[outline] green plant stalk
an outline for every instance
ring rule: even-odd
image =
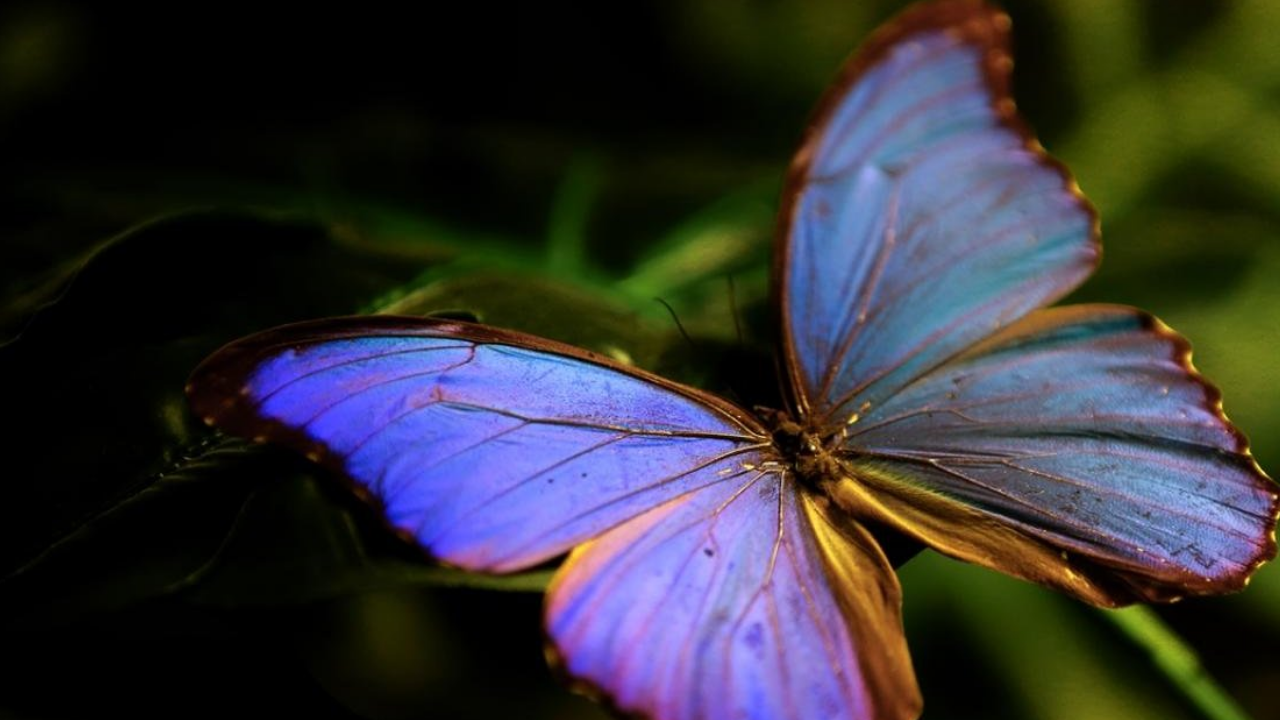
[[[1099,611],[1104,617],[1134,643],[1148,652],[1156,668],[1209,720],[1250,720],[1249,716],[1206,671],[1194,650],[1179,637],[1149,606],[1134,606],[1120,610]]]

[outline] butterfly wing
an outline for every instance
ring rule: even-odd
[[[1070,291],[1090,273],[1098,258],[1094,215],[1064,170],[1044,155],[1016,116],[1009,91],[1008,17],[979,3],[962,0],[918,5],[881,30],[855,57],[818,110],[817,119],[793,164],[784,201],[775,267],[785,356],[795,410],[823,424],[837,425],[889,397],[912,380],[1002,326]]]
[[[240,340],[210,357],[194,372],[187,391],[196,412],[228,432],[289,445],[339,472],[383,509],[390,524],[441,560],[472,570],[509,571],[536,564],[649,509],[764,462],[770,440],[757,421],[729,403],[573,348],[528,336],[470,324],[406,318],[361,317],[288,326]]]
[[[842,501],[949,554],[1062,589],[1097,604],[1114,605],[1139,600],[1171,600],[1180,595],[1239,589],[1259,564],[1275,555],[1276,488],[1251,459],[1243,437],[1222,416],[1218,393],[1190,367],[1188,343],[1153,318],[1131,308],[1079,305],[1035,312],[905,388],[848,428],[846,465],[852,477],[836,489]]]
[[[1252,462],[1240,434],[1221,416],[1216,394],[1190,367],[1185,342],[1148,317],[1120,308],[1090,308],[1034,313],[1083,281],[1098,259],[1095,216],[1063,168],[1044,154],[1015,113],[1009,94],[1008,18],[976,1],[959,0],[916,6],[883,30],[854,60],[824,106],[792,169],[776,266],[785,358],[794,408],[810,426],[845,436],[846,476],[831,489],[847,510],[888,524],[946,553],[1054,586],[1103,605],[1238,588],[1259,563],[1274,555],[1275,487]]]
[[[195,370],[188,389],[195,411],[230,432],[289,445],[339,472],[383,508],[390,523],[440,559],[473,570],[504,571],[530,566],[583,543],[558,574],[546,607],[549,637],[566,672],[627,708],[663,719],[798,716],[861,719],[915,717],[920,702],[902,633],[898,581],[867,531],[845,518],[830,518],[820,501],[789,486],[768,437],[757,421],[724,401],[564,345],[472,324],[368,316],[295,325],[251,336],[222,349]]]
[[[860,526],[828,515],[818,501],[790,486],[792,481],[775,471],[744,471],[733,479],[654,509],[574,551],[548,592],[546,628],[564,669],[592,690],[604,690],[623,714],[672,720],[726,720],[740,718],[814,718],[882,720],[917,717],[920,701],[901,628],[899,590],[896,578],[876,543]]]

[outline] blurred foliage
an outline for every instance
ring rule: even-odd
[[[0,714],[52,718],[98,712],[226,716],[252,705],[269,712],[376,717],[602,717],[602,710],[559,689],[542,663],[538,594],[549,571],[487,581],[433,566],[389,536],[374,515],[302,461],[214,436],[185,411],[181,383],[199,358],[238,335],[294,319],[383,310],[458,314],[566,340],[742,400],[768,401],[772,378],[767,278],[776,191],[809,109],[844,56],[900,2],[727,3],[704,0],[587,9],[558,3],[503,8],[432,8],[426,21],[384,9],[314,9],[275,15],[260,6],[164,9],[17,0],[0,7],[0,385],[5,401],[8,494],[0,509]],[[1197,366],[1222,388],[1227,412],[1249,435],[1263,468],[1280,466],[1280,248],[1280,6],[1266,0],[1013,0],[1018,103],[1050,151],[1065,161],[1102,214],[1106,255],[1101,271],[1072,299],[1132,303],[1154,312],[1194,341]],[[1051,593],[925,553],[902,568],[909,638],[931,718],[1192,718],[1199,712],[1176,688],[1213,676],[1255,720],[1279,719],[1280,570],[1264,566],[1247,592],[1128,616],[1105,616]]]

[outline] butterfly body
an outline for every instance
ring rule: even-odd
[[[771,462],[794,475],[798,482],[809,488],[818,489],[825,479],[837,477],[840,472],[837,456],[840,451],[840,438],[838,434],[828,432],[824,433],[822,429],[793,419],[788,412],[757,406],[754,411],[769,432],[778,459]]]
[[[773,267],[784,410],[747,410],[707,392],[550,340],[476,324],[381,316],[324,320],[279,328],[233,342],[197,367],[187,390],[196,413],[228,432],[293,447],[329,468],[378,505],[391,528],[438,560],[478,572],[511,572],[569,553],[547,593],[545,621],[551,656],[572,680],[626,713],[662,720],[801,718],[880,720],[916,717],[921,703],[902,632],[900,588],[885,552],[868,528],[889,529],[914,543],[1109,607],[1240,589],[1259,565],[1274,556],[1280,497],[1222,411],[1218,392],[1192,368],[1187,342],[1141,310],[1104,304],[1043,309],[1085,280],[1099,259],[1096,215],[1064,168],[1045,154],[1015,112],[1009,93],[1008,17],[976,0],[944,0],[916,6],[878,32],[847,66],[824,100],[792,164],[782,202]]]

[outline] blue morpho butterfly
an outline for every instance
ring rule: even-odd
[[[389,523],[436,558],[461,568],[496,573],[520,570],[571,551],[547,593],[544,623],[554,659],[580,686],[604,695],[621,711],[663,720],[738,718],[910,718],[921,705],[901,627],[899,582],[867,526],[888,527],[942,553],[1049,586],[1101,607],[1236,590],[1275,550],[1276,487],[1253,462],[1243,437],[1221,413],[1218,393],[1191,368],[1187,343],[1154,318],[1132,308],[1094,305],[1041,309],[1081,283],[1099,260],[1096,217],[1063,167],[1045,155],[1015,112],[1009,91],[1008,17],[973,0],[917,5],[880,30],[843,70],[793,163],[782,202],[774,275],[786,409],[755,415],[720,398],[550,340],[474,324],[404,317],[331,319],[275,329],[237,341],[208,358],[193,374],[188,394],[197,413],[230,432],[292,446],[345,476],[384,511]]]

